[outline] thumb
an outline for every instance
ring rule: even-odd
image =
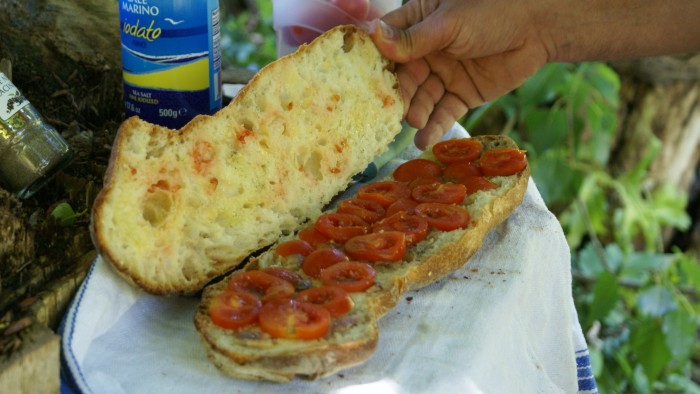
[[[391,60],[402,63],[422,57],[436,50],[441,49],[442,43],[435,34],[435,28],[429,29],[427,21],[422,21],[406,29],[400,29],[390,25],[381,19],[375,19],[370,24],[369,29],[370,35],[378,48],[382,54]]]

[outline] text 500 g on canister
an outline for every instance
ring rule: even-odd
[[[135,115],[149,122],[172,128],[179,128],[198,114],[212,114],[221,108],[220,36],[218,0],[177,1],[167,0],[120,0],[121,35],[125,112],[127,117]]]

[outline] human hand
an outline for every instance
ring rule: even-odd
[[[421,149],[437,141],[468,109],[477,107],[516,88],[548,61],[548,52],[545,38],[538,31],[536,17],[529,12],[528,1],[488,0],[412,0],[402,7],[387,14],[380,20],[372,21],[370,33],[379,50],[388,58],[398,63],[397,72],[405,103],[405,118],[410,125],[419,129],[415,138],[415,145]]]

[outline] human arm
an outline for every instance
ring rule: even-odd
[[[467,111],[517,88],[547,62],[607,60],[684,52],[700,49],[700,0],[595,0],[590,1],[486,0],[413,0],[402,7],[384,16],[381,23],[375,21],[370,29],[373,38],[382,53],[399,64],[397,68],[406,105],[406,121],[421,130],[416,134],[416,144],[420,149],[438,139]]]

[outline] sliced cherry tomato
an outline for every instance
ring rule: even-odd
[[[307,275],[315,278],[319,278],[320,272],[330,266],[343,261],[347,261],[348,259],[344,252],[340,250],[332,248],[321,248],[313,252],[303,260],[302,269]]]
[[[423,240],[428,235],[429,225],[426,219],[421,216],[404,211],[400,211],[395,214],[380,221],[374,224],[372,228],[374,232],[385,231],[398,231],[403,232],[406,236],[406,241],[407,245],[413,245]],[[353,258],[352,254],[348,253]]]
[[[484,175],[491,176],[507,176],[516,174],[523,170],[527,164],[526,154],[522,150],[507,148],[502,148],[500,149],[494,149],[486,151],[481,157],[480,162]]]
[[[446,164],[450,164],[459,161],[474,161],[479,157],[483,149],[483,145],[478,140],[470,138],[464,138],[460,139],[452,139],[439,142],[433,146],[432,151],[435,156],[442,162]]]
[[[279,267],[269,267],[264,269],[263,268],[263,272],[278,278],[285,280],[293,285],[296,291],[307,289],[311,286],[311,282],[298,273],[285,268]]]
[[[460,228],[466,227],[470,221],[470,216],[467,210],[461,206],[436,203],[424,203],[418,205],[415,209],[416,212],[427,220],[430,226],[442,231],[451,231]]]
[[[473,176],[471,177],[466,177],[459,181],[459,183],[465,186],[467,190],[467,194],[469,195],[481,190],[489,190],[494,189],[498,187],[498,185],[490,180],[482,176]]]
[[[386,217],[390,217],[399,212],[404,211],[409,212],[419,204],[417,202],[409,197],[405,197],[398,200],[393,203],[387,208],[386,213]]]
[[[392,203],[400,198],[407,197],[410,195],[410,188],[405,184],[400,182],[390,181],[380,181],[368,184],[359,189],[357,195],[359,198],[378,202],[382,207],[386,208]]]
[[[408,182],[421,177],[429,178],[432,177],[439,177],[442,173],[442,166],[436,162],[425,159],[414,159],[405,162],[396,168],[393,173],[393,178],[398,181],[403,182]]]
[[[323,337],[327,332],[330,325],[331,316],[328,310],[321,306],[306,302],[303,302],[291,299],[282,299],[267,303],[262,308],[259,317],[259,322],[261,329],[270,335],[275,338],[304,339],[313,339]]]
[[[438,177],[418,177],[409,182],[408,185],[411,190],[420,185],[438,183],[443,183],[443,179]]]
[[[467,190],[465,186],[461,184],[447,183],[436,183],[432,184],[420,185],[414,188],[411,193],[411,197],[416,201],[420,203],[430,202],[448,204],[458,204],[462,202],[467,193]]]
[[[345,261],[334,265],[323,270],[320,278],[324,285],[331,286],[338,286],[348,292],[358,292],[366,290],[374,284],[374,279],[376,276],[376,272],[373,267],[368,264],[354,261]]]
[[[330,239],[316,230],[314,226],[312,226],[301,230],[297,235],[300,239],[305,241],[309,243],[314,248],[331,243]]]
[[[249,293],[226,291],[212,298],[209,309],[209,313],[213,323],[221,328],[234,329],[248,325],[257,321],[262,305],[262,301],[257,297]]]
[[[344,243],[351,238],[358,235],[365,234],[369,231],[367,223],[359,217],[355,215],[342,213],[328,213],[320,216],[317,220],[314,227],[323,235],[339,243]]]
[[[472,161],[457,161],[447,166],[444,171],[443,176],[445,180],[457,182],[457,181],[465,177],[480,176],[484,176],[481,169],[476,162]]]
[[[286,257],[292,255],[299,255],[306,256],[312,252],[315,248],[309,243],[303,240],[299,239],[290,240],[280,244],[275,248],[276,253],[282,257]]]
[[[228,289],[235,292],[243,292],[255,295],[262,298],[265,301],[282,297],[287,297],[293,294],[295,290],[293,285],[285,280],[281,279],[259,270],[253,270],[237,273],[229,281],[227,285]]]
[[[299,301],[306,302],[322,306],[330,312],[331,317],[341,316],[349,312],[352,308],[353,304],[351,299],[346,291],[339,287],[333,286],[322,286],[318,287],[313,287],[300,292],[294,296],[294,299]]]
[[[401,261],[405,255],[406,245],[406,234],[400,231],[382,231],[351,238],[345,245],[345,251],[352,259],[376,262],[381,261],[386,262]]]
[[[357,198],[345,200],[340,202],[336,212],[356,215],[368,223],[373,223],[385,216],[385,209],[378,203],[374,201]]]

